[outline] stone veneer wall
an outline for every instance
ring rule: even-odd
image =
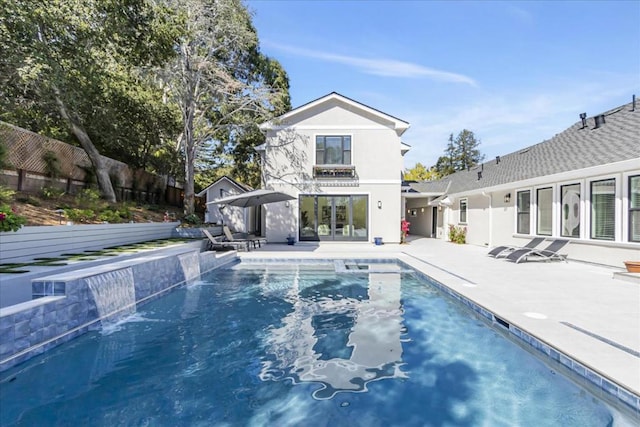
[[[132,275],[135,289],[135,306],[140,305],[161,296],[172,289],[189,283],[197,278],[194,272],[196,268],[187,264],[198,261],[197,269],[202,273],[236,260],[236,252],[220,253],[182,249],[84,269],[32,280],[33,300],[23,303],[0,309],[0,372],[8,369],[18,364],[89,331],[99,328],[103,319],[117,316],[117,313],[111,313],[101,318],[95,301],[87,282],[100,275],[126,271],[126,275]],[[128,307],[121,307],[122,311]]]

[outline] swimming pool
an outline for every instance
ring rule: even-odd
[[[205,275],[196,283],[143,306],[125,321],[85,335],[2,374],[0,386],[0,425],[296,425],[313,426],[340,425],[585,426],[632,425],[628,419],[557,373],[409,271],[404,271],[397,265],[350,266],[338,272],[334,264],[293,265],[289,264],[253,265],[243,263]]]

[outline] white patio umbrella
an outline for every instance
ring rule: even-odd
[[[285,193],[269,190],[259,189],[236,195],[229,196],[209,202],[207,202],[207,205],[212,204],[246,207],[256,206],[265,204],[285,201],[294,199],[296,198]]]

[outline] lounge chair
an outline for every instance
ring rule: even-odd
[[[252,238],[235,238],[228,227],[229,226],[223,225],[222,228],[225,238],[225,242],[247,242],[247,244],[254,247],[252,248],[261,247],[262,242],[266,243],[266,239]]]
[[[505,257],[512,252],[519,249],[531,249],[536,247],[544,241],[544,238],[538,237],[533,239],[524,246],[516,246],[506,245],[498,246],[492,249],[487,255],[491,256],[498,258]]]
[[[224,251],[228,250],[249,251],[250,247],[248,241],[225,241],[220,238],[216,238],[212,236],[208,230],[202,229],[203,234],[205,235],[208,240],[207,250],[219,250]]]
[[[531,257],[536,257],[545,261],[558,260],[562,260],[566,262],[566,255],[562,255],[558,253],[559,250],[569,243],[569,241],[565,239],[554,239],[545,249],[525,248],[515,250],[508,255],[507,255],[506,259],[518,263],[524,260],[526,261]]]

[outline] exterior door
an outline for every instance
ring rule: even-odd
[[[368,196],[348,195],[334,196],[322,195],[311,195],[307,196],[300,196],[300,223],[299,237],[301,241],[338,241],[368,240],[367,213]]]
[[[438,211],[437,207],[432,207],[432,218],[431,235],[432,239],[437,237],[437,221]]]

